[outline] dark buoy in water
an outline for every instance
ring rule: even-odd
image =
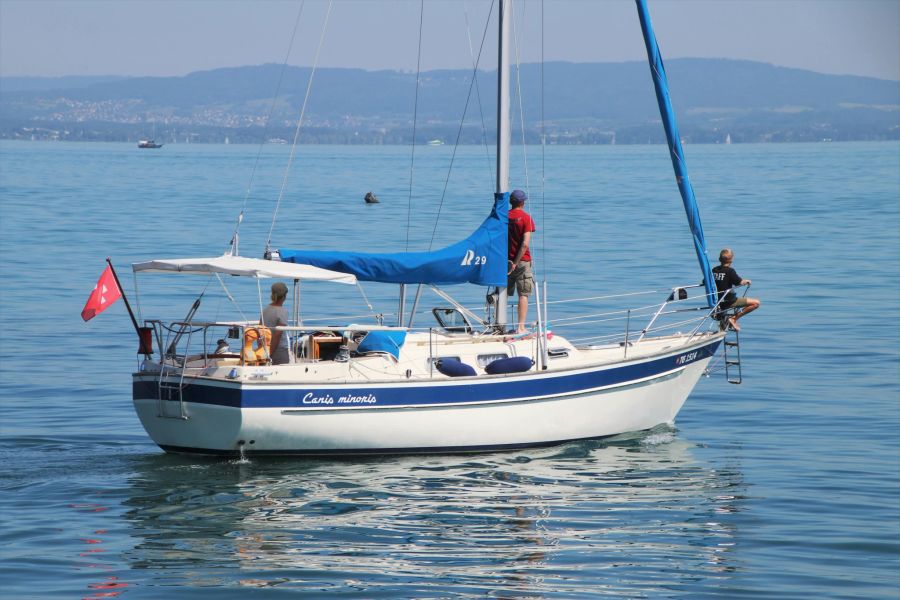
[[[379,201],[375,195],[370,191],[365,195],[364,199],[367,204],[372,204],[379,203]]]

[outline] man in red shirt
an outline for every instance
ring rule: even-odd
[[[515,289],[518,293],[517,315],[518,319],[516,333],[526,333],[525,322],[528,309],[528,296],[532,293],[534,285],[532,270],[532,259],[529,246],[532,234],[536,229],[534,221],[524,209],[524,205],[528,195],[522,190],[514,190],[510,195],[510,202],[511,208],[508,214],[508,281],[507,294],[511,297]]]

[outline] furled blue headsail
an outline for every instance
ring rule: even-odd
[[[440,250],[422,252],[378,253],[317,251],[278,249],[282,261],[311,265],[334,271],[354,274],[358,280],[388,283],[447,285],[461,283],[469,283],[488,286],[504,286],[507,279],[508,193],[496,194],[492,211],[479,228],[464,240]]]
[[[707,248],[700,218],[699,210],[688,175],[679,134],[669,95],[667,78],[663,62],[652,27],[648,8],[645,0],[636,0],[638,12],[659,107],[667,138],[676,179],[693,236],[694,244],[703,275],[708,305],[714,306],[717,296],[707,254]]]

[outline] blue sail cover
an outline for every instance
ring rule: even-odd
[[[636,2],[659,107],[667,138],[676,179],[693,236],[694,245],[703,275],[708,305],[713,306],[717,299],[716,291],[707,254],[707,248],[700,218],[699,210],[688,175],[679,134],[669,95],[667,79],[663,62],[652,27],[649,13],[645,0],[636,0]]]
[[[278,249],[282,261],[311,265],[339,272],[353,274],[361,281],[404,284],[423,284],[442,285],[466,283],[488,286],[505,286],[507,281],[508,193],[496,194],[492,211],[479,228],[464,240],[440,250],[421,252],[378,253],[317,251]]]

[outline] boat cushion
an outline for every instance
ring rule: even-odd
[[[435,361],[435,366],[439,372],[450,377],[471,376],[477,375],[475,369],[471,366],[455,358],[441,358]]]
[[[496,360],[488,364],[485,368],[485,372],[489,374],[500,374],[515,373],[527,371],[533,366],[534,362],[531,358],[523,356],[505,358]]]

